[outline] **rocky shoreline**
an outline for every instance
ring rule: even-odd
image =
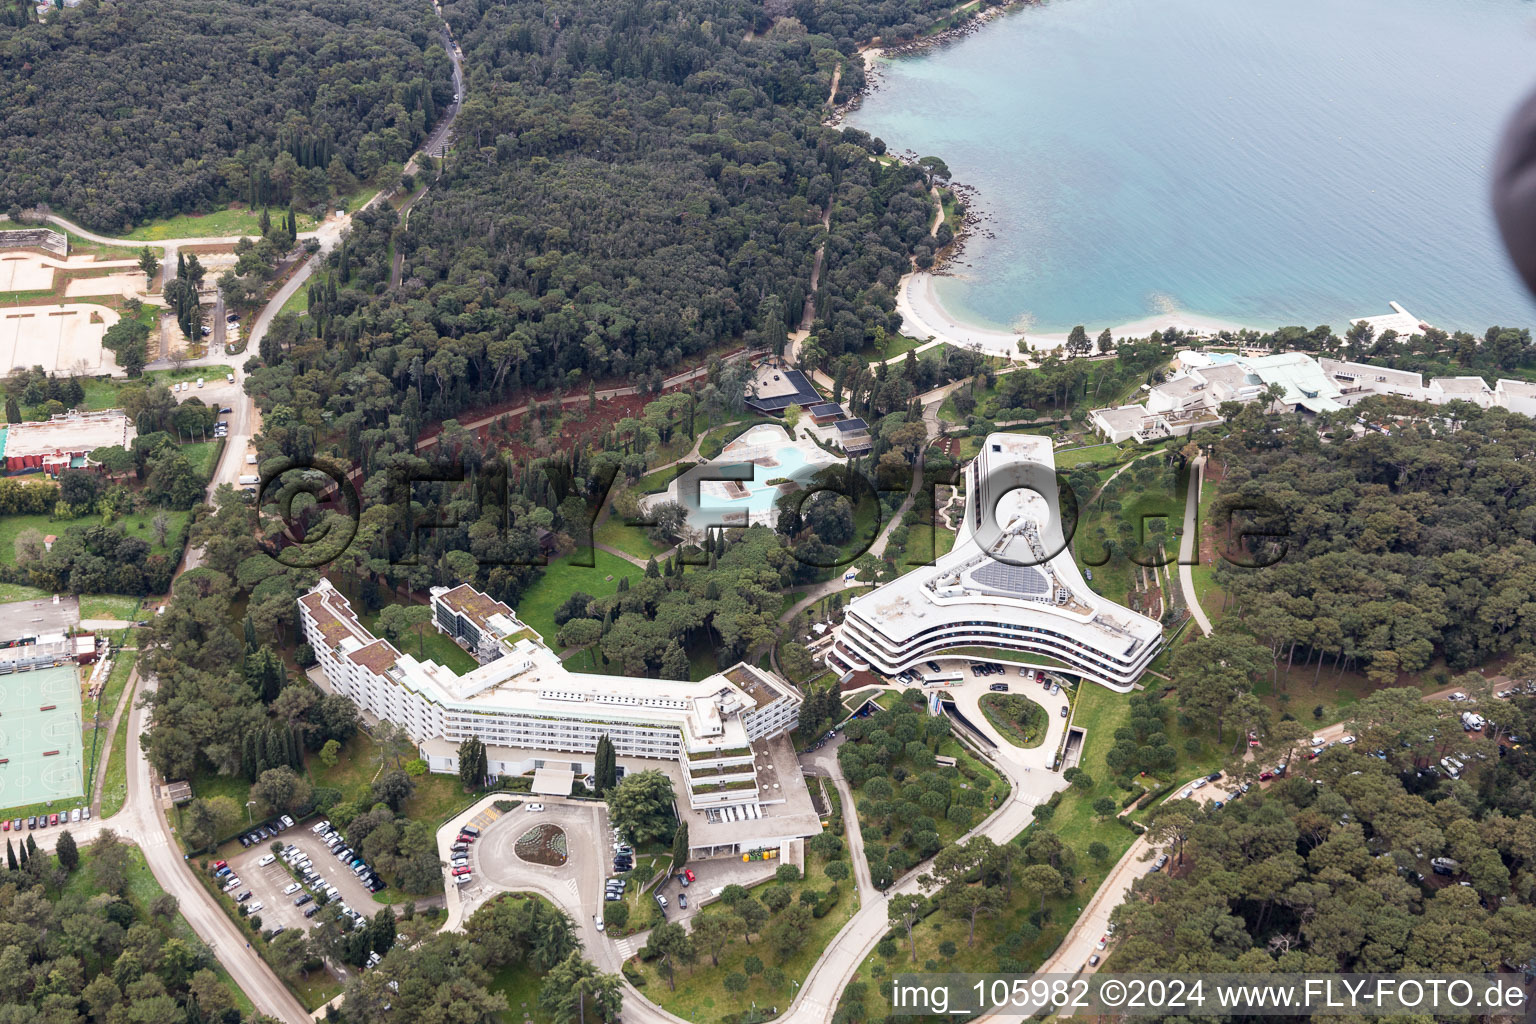
[[[857,51],[864,63],[865,87],[845,103],[835,107],[824,123],[830,127],[839,127],[848,113],[859,108],[865,96],[880,87],[879,59],[883,57],[914,56],[978,32],[995,18],[1015,8],[1040,2],[1040,0],[1005,0],[943,31],[886,47],[878,46],[878,40]],[[950,182],[943,187],[958,196],[966,209],[951,242],[934,253],[935,261],[928,273],[942,276],[964,253],[966,244],[974,232],[989,238],[997,237],[990,229],[982,227],[992,219],[978,208],[979,190],[964,183]],[[916,151],[888,151],[886,155],[903,163],[915,166],[920,156]]]

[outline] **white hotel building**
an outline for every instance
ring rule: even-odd
[[[1085,584],[1063,537],[1051,439],[1021,434],[995,433],[985,438],[980,454],[966,469],[966,515],[953,549],[930,566],[919,568],[852,601],[825,661],[840,672],[872,670],[891,676],[960,649],[999,649],[1042,657],[1035,665],[1058,668],[1121,691],[1128,690],[1162,648],[1161,623],[1098,596]],[[974,657],[987,661],[986,650],[978,650]]]
[[[456,773],[458,743],[473,736],[485,742],[491,775],[535,775],[534,791],[564,796],[576,775],[591,773],[598,739],[607,734],[621,759],[654,759],[663,764],[629,764],[627,769],[661,768],[673,776],[677,796],[701,819],[691,827],[692,845],[706,855],[749,842],[759,846],[820,831],[799,771],[777,773],[785,749],[795,761],[785,735],[797,724],[801,696],[775,675],[743,663],[694,683],[572,672],[510,608],[467,586],[432,590],[433,624],[469,650],[481,664],[465,675],[403,653],[362,627],[345,596],[325,578],[298,602],[302,629],[332,690],[353,699],[365,712],[405,728],[434,772]],[[730,830],[730,837],[693,834],[712,825]]]

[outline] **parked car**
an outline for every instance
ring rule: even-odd
[[[1070,711],[1070,705],[1063,705],[1060,710],[1060,717],[1065,718],[1069,717]]]
[[[1010,686],[1006,683],[994,683],[989,686],[989,690],[995,692],[1007,692]]]
[[[685,879],[690,883],[696,881],[696,877],[694,873],[691,869],[685,869],[684,874]]]
[[[307,918],[311,918],[317,914],[322,908],[318,906],[314,906],[307,908],[304,912],[304,916]]]
[[[527,805],[527,812],[532,813],[542,812],[545,806],[541,803],[531,803]]]
[[[275,855],[269,853],[258,860],[257,865],[259,867],[263,867],[274,863],[276,859]]]
[[[295,882],[290,884],[283,890],[284,894],[291,896],[302,888],[300,884]]]
[[[680,908],[686,909],[688,905],[687,897],[687,893],[680,893],[678,896],[678,901]]]
[[[461,876],[468,875],[472,869],[466,866],[460,866],[462,867],[453,868],[451,873],[455,876]]]
[[[257,900],[248,907],[248,913],[253,914],[257,913],[263,909],[263,903]]]
[[[303,893],[294,900],[294,906],[304,906],[313,900],[313,896],[307,893]]]
[[[656,893],[655,898],[660,907],[664,910],[668,907],[668,902],[665,896],[660,893]]]
[[[244,903],[248,901],[252,898],[253,893],[248,890],[238,895],[236,898],[236,903]]]

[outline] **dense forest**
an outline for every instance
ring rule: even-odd
[[[78,8],[51,12],[46,21],[8,29],[0,40],[0,135],[6,142],[0,165],[0,210],[43,203],[106,232],[144,220],[207,209],[233,200],[259,205],[313,207],[408,156],[452,98],[451,68],[430,3],[339,0],[321,5],[295,0],[117,3],[87,0]]]
[[[195,938],[180,915],[176,897],[160,892],[136,850],[108,829],[82,850],[67,830],[59,835],[56,856],[40,850],[30,835],[17,846],[7,837],[7,855],[0,877],[0,1023],[17,1024],[94,1021],[103,1024],[235,1024],[272,1019],[239,1011],[228,977],[221,980],[213,950]]]
[[[1225,470],[1209,519],[1225,537],[1229,520],[1235,524],[1229,557],[1255,569],[1218,559],[1217,580],[1227,592],[1227,604],[1272,652],[1277,666],[1330,662],[1330,670],[1359,666],[1378,684],[1394,682],[1399,672],[1419,672],[1441,656],[1454,671],[1536,644],[1536,609],[1528,597],[1536,587],[1536,546],[1532,542],[1536,482],[1529,463],[1536,448],[1536,422],[1519,414],[1454,402],[1434,418],[1403,418],[1388,433],[1351,431],[1357,413],[1373,420],[1402,406],[1422,417],[1424,408],[1376,398],[1347,412],[1320,417],[1318,423],[1264,417],[1256,405],[1247,406],[1232,419],[1230,433],[1214,444],[1214,458]],[[1241,530],[1283,532],[1283,538],[1236,537]]]
[[[526,1],[501,5],[449,4],[444,11],[465,51],[469,84],[455,149],[402,230],[389,209],[356,217],[351,241],[329,258],[328,278],[305,319],[277,323],[249,385],[269,410],[287,406],[305,419],[326,411],[335,426],[358,434],[395,427],[408,436],[423,423],[503,400],[520,389],[561,387],[598,377],[658,385],[664,370],[734,345],[779,349],[802,320],[817,250],[825,245],[825,261],[812,305],[818,349],[832,358],[864,347],[877,330],[897,330],[893,288],[914,259],[929,252],[932,205],[924,170],[881,158],[881,141],[822,125],[832,73],[839,63],[857,63],[849,31],[904,24],[937,4],[911,2],[837,8],[858,18],[821,10],[835,34],[821,34],[816,19],[782,18],[761,36],[748,37],[763,15],[758,6],[728,0],[602,5]],[[398,287],[392,287],[392,253],[402,257]]]
[[[1480,734],[1464,734],[1448,702],[1424,702],[1418,689],[1377,691],[1354,708],[1357,744],[1332,748],[1273,784],[1217,809],[1182,799],[1161,806],[1152,824],[1152,835],[1170,845],[1171,871],[1149,873],[1116,914],[1118,942],[1108,968],[1114,971],[1346,972],[1497,971],[1528,963],[1536,953],[1536,911],[1531,904],[1536,875],[1536,818],[1530,813],[1531,781],[1536,764],[1527,748],[1501,748]],[[1420,768],[1447,750],[1468,752],[1470,778],[1442,782]],[[1531,717],[1528,698],[1497,710],[1501,723],[1525,733]]]

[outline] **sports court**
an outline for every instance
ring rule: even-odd
[[[76,666],[68,665],[0,676],[0,809],[83,797],[81,698]]]
[[[114,356],[102,348],[102,339],[107,328],[119,320],[119,314],[103,305],[64,305],[20,306],[0,310],[0,375],[15,367],[42,365],[47,372],[66,373],[78,371],[92,374],[116,372],[117,366]]]

